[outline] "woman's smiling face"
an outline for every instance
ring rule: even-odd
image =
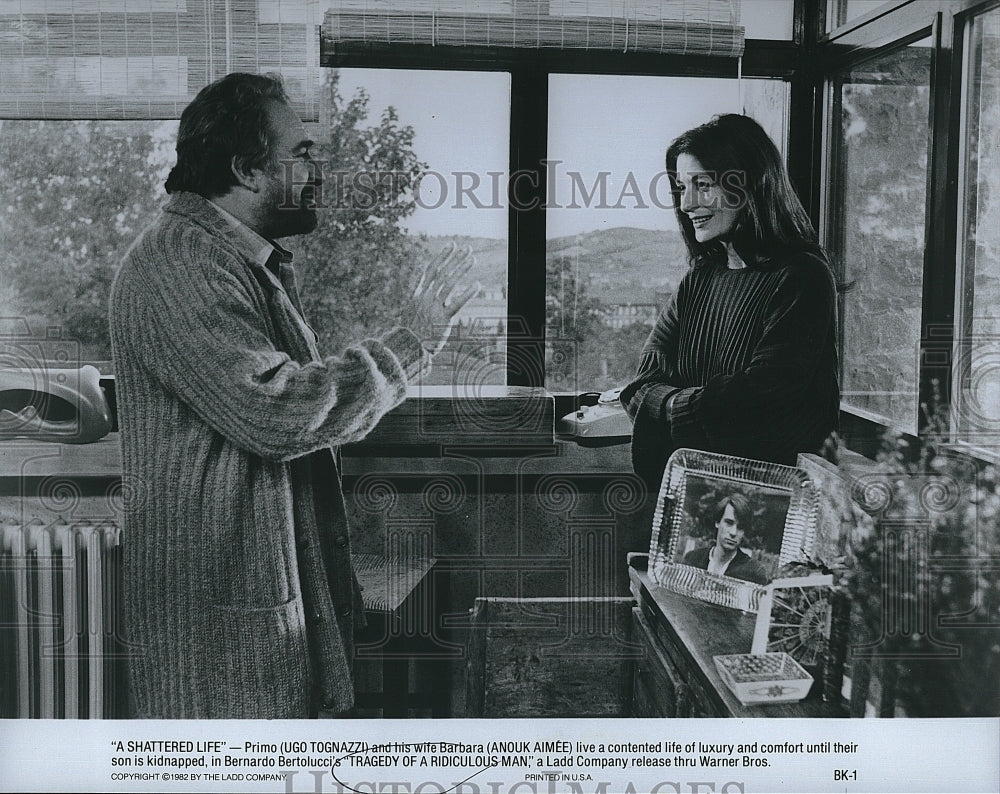
[[[733,207],[720,182],[721,175],[705,169],[697,159],[686,153],[682,153],[677,156],[676,170],[676,183],[680,190],[680,208],[689,218],[694,228],[695,239],[701,243],[727,237],[735,226],[739,213],[739,207]]]

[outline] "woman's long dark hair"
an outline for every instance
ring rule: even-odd
[[[793,189],[779,151],[760,125],[750,117],[736,114],[724,114],[682,134],[671,143],[666,153],[666,170],[671,176],[675,213],[693,265],[717,261],[724,262],[726,257],[723,243],[718,240],[701,243],[697,241],[691,221],[681,208],[679,185],[676,180],[678,156],[686,153],[694,158],[720,182],[730,206],[739,204],[740,212],[729,238],[736,252],[748,266],[754,266],[796,251],[811,253],[827,261],[812,223]]]

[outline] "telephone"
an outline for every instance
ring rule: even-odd
[[[100,372],[90,364],[77,368],[50,368],[42,366],[31,368],[0,368],[0,440],[19,438],[75,444],[87,443],[101,439],[111,431],[113,424],[112,415],[100,383]]]
[[[560,418],[557,427],[558,433],[572,436],[579,440],[599,440],[610,441],[614,438],[619,444],[631,438],[632,422],[619,399],[623,386],[600,393],[597,405],[583,405],[577,410]]]

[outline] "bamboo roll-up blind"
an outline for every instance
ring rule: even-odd
[[[436,46],[479,46],[503,48],[574,49],[708,55],[738,57],[743,53],[744,30],[740,23],[740,0],[327,0],[330,4],[322,29],[323,47],[335,51],[340,44],[422,44]]]
[[[176,118],[201,87],[232,71],[281,73],[297,111],[307,120],[317,117],[318,53],[318,0],[0,0],[0,118],[85,119],[143,119]]]

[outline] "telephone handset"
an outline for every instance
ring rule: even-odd
[[[578,439],[601,440],[609,440],[616,439],[623,443],[631,438],[632,423],[620,401],[620,396],[623,386],[602,392],[596,405],[581,406],[578,410],[564,416],[558,423],[557,432],[573,436]]]

